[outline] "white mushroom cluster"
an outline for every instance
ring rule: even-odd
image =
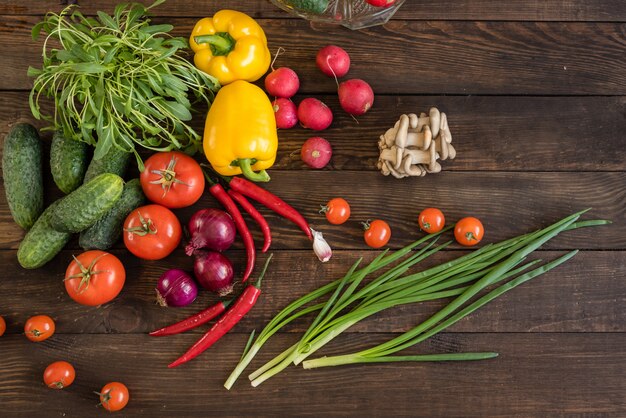
[[[402,178],[412,176],[424,176],[428,173],[437,173],[441,171],[441,166],[438,160],[455,159],[456,151],[452,145],[452,138],[449,128],[446,114],[433,107],[429,110],[429,114],[421,113],[419,117],[415,114],[403,114],[393,127],[380,137],[379,144],[380,153],[378,167],[384,175],[392,175],[397,178]]]

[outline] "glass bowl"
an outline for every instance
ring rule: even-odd
[[[339,24],[351,29],[358,29],[383,24],[387,22],[404,2],[406,0],[398,0],[391,6],[384,8],[371,6],[364,0],[329,0],[328,5],[324,12],[319,14],[304,11],[294,8],[289,0],[269,0],[275,5],[293,15],[301,17],[311,21],[328,23]]]

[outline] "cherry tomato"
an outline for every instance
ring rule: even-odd
[[[384,8],[392,6],[396,1],[397,0],[366,0],[367,3],[375,7],[379,7]]]
[[[123,384],[119,382],[110,382],[104,386],[99,394],[101,403],[106,410],[113,412],[121,410],[128,404],[129,398],[129,392],[127,387]]]
[[[421,229],[429,234],[436,233],[442,230],[445,224],[445,218],[441,210],[434,208],[426,208],[419,214],[418,221],[420,228]]]
[[[151,201],[169,208],[180,208],[189,206],[198,201],[204,191],[205,183],[203,172],[199,164],[191,157],[181,152],[173,151],[171,152],[162,152],[154,154],[145,161],[145,169],[140,175],[140,181],[146,197]]]
[[[6,323],[3,317],[1,315],[0,317],[0,336],[1,336],[5,333],[6,329]]]
[[[65,361],[58,361],[50,364],[45,370],[43,376],[44,381],[47,386],[53,389],[62,389],[71,385],[75,379],[75,369],[71,364]]]
[[[364,222],[363,225],[365,230],[364,234],[364,238],[367,245],[373,248],[379,248],[387,244],[391,236],[391,230],[389,226],[385,221],[381,220],[375,220],[371,222]]]
[[[117,296],[123,288],[126,276],[124,267],[120,260],[115,256],[109,253],[98,250],[90,250],[81,254],[70,263],[66,271],[65,278],[65,287],[68,294],[73,300],[83,305],[96,306],[109,302]]]
[[[321,207],[320,213],[324,213],[328,221],[332,224],[338,225],[345,223],[349,219],[350,215],[350,207],[348,203],[345,199],[341,198],[332,198],[326,205]]]
[[[480,242],[484,234],[484,228],[480,220],[474,217],[467,217],[458,221],[455,226],[454,233],[456,239],[459,244],[466,246],[473,246]]]
[[[182,231],[180,223],[176,216],[168,209],[160,205],[147,205],[136,209],[129,214],[124,223],[124,242],[128,250],[136,256],[143,259],[152,260],[156,260],[161,259],[169,255],[178,245],[181,239]]]
[[[24,327],[24,331],[25,335],[30,341],[37,342],[43,341],[47,339],[53,335],[55,331],[55,323],[52,318],[46,315],[39,315],[31,317],[27,320]]]

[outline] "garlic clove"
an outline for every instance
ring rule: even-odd
[[[311,230],[313,237],[313,248],[314,252],[318,258],[321,262],[325,262],[329,261],[332,256],[332,250],[329,245],[323,237],[322,233],[311,228]]]

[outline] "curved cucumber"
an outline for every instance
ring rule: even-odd
[[[122,194],[124,182],[118,175],[110,173],[104,173],[83,185],[65,197],[59,204],[52,213],[50,222],[52,227],[60,232],[69,232],[78,233],[88,228],[105,215],[112,207]]]
[[[110,173],[115,174],[123,178],[124,176],[132,156],[132,153],[125,152],[112,145],[106,155],[99,159],[92,159],[89,165],[83,181],[85,184],[94,178],[104,173]]]
[[[27,230],[33,226],[43,210],[42,144],[37,131],[31,124],[21,123],[15,125],[5,137],[2,160],[2,168],[5,191],[8,205],[13,218],[18,225]]]
[[[121,197],[109,211],[99,220],[93,225],[80,233],[79,244],[84,250],[95,249],[106,250],[112,247],[122,234],[123,224],[129,213],[144,203],[145,197],[139,179],[133,179],[125,184]]]
[[[27,269],[34,269],[42,266],[52,259],[67,243],[71,237],[70,233],[59,232],[52,228],[50,221],[53,211],[60,205],[61,200],[57,200],[46,209],[37,220],[20,244],[17,254],[17,258],[20,265]]]
[[[81,185],[87,169],[88,163],[89,144],[65,137],[62,132],[58,131],[53,136],[50,153],[50,163],[53,180],[60,190],[66,194],[70,193]]]

